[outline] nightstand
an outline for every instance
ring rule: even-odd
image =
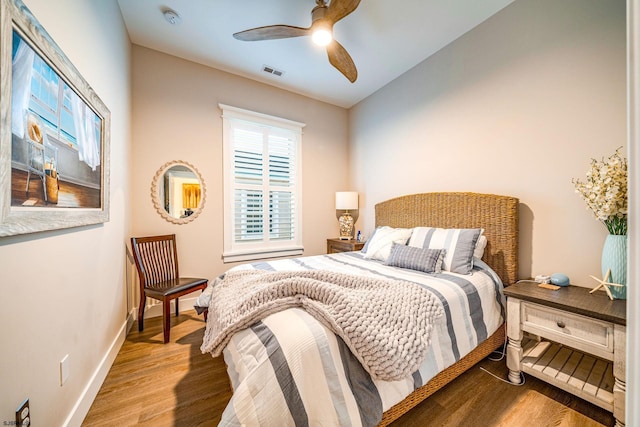
[[[604,292],[589,293],[590,289],[576,286],[567,286],[554,291],[538,287],[538,283],[520,282],[505,288],[504,292],[507,297],[507,366],[509,370],[509,380],[514,383],[521,383],[521,372],[527,373],[592,403],[613,413],[617,426],[624,426],[625,419],[626,321],[626,300],[610,300]]]
[[[335,238],[333,239],[327,239],[327,254],[354,251],[358,251],[362,249],[364,245],[364,242],[359,242],[353,239],[351,240],[343,240]]]

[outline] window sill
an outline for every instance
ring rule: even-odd
[[[275,249],[264,251],[240,251],[223,253],[222,259],[224,263],[256,261],[265,259],[298,256],[303,255],[304,247],[290,247],[292,248]]]

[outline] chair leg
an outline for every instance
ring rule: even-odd
[[[140,302],[138,312],[138,327],[139,333],[143,331],[144,314],[144,310],[146,303],[146,295],[142,294],[140,297]]]
[[[170,316],[170,305],[171,299],[163,299],[163,325],[164,343],[168,343],[170,339],[170,325],[171,321]]]
[[[175,312],[176,318],[179,314],[179,307],[178,302],[179,304],[179,298],[176,298],[175,301]]]

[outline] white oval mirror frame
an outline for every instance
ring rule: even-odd
[[[201,212],[204,207],[206,196],[206,187],[202,176],[194,166],[187,162],[176,160],[165,163],[157,172],[152,180],[151,195],[154,206],[159,214],[166,220],[174,224],[185,224],[194,220]],[[188,202],[182,197],[185,192],[192,194],[191,200],[196,202]],[[195,186],[196,192],[191,192],[186,186]],[[176,195],[173,201],[171,195]]]

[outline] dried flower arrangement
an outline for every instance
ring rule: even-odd
[[[597,219],[605,224],[611,235],[626,235],[627,231],[628,198],[627,191],[628,161],[620,155],[621,146],[613,155],[600,161],[592,159],[590,168],[586,174],[586,178],[584,182],[577,179],[572,180],[576,191],[587,204],[587,208],[591,210]]]

